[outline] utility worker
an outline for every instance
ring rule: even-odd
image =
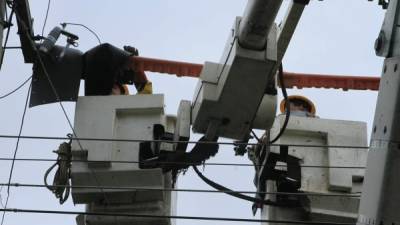
[[[101,44],[86,52],[83,57],[84,59],[84,68],[83,77],[85,80],[85,96],[97,96],[115,94],[124,94],[128,96],[129,92],[125,84],[134,84],[137,90],[138,94],[152,94],[152,83],[147,79],[146,74],[142,71],[136,71],[131,64],[130,57],[135,56],[138,54],[137,50],[133,52],[132,47],[126,49],[131,50],[128,51],[117,48],[109,44]]]
[[[292,96],[288,96],[288,98],[290,102],[290,111],[291,115],[297,116],[308,117],[316,117],[316,109],[314,103],[306,97],[298,95],[290,95]],[[282,100],[280,104],[280,109],[281,113],[285,113],[285,100]]]

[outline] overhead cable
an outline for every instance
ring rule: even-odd
[[[10,194],[10,185],[12,178],[13,173],[15,164],[15,159],[17,155],[18,150],[20,141],[22,139],[18,138],[21,136],[23,128],[25,117],[28,105],[30,93],[32,87],[32,83],[31,83],[28,90],[26,97],[26,99],[20,125],[19,132],[16,144],[13,155],[13,159],[11,165],[9,175],[7,189],[7,194],[6,201],[4,205],[4,208],[7,208],[9,200]],[[1,221],[1,225],[3,225],[5,217],[5,212],[3,212]],[[0,190],[1,193],[2,189],[2,187]]]
[[[96,33],[96,32],[91,29],[87,26],[83,24],[79,23],[75,23],[65,22],[61,24],[63,27],[67,27],[65,26],[68,25],[80,26],[84,28],[94,35],[99,43],[99,44],[103,44],[102,43],[99,37]]]
[[[285,168],[291,164],[285,165],[260,165],[256,164],[256,165],[248,163],[208,163],[206,162],[201,165],[208,166],[226,166],[249,167],[259,166],[272,167]],[[65,160],[66,161],[74,162],[95,163],[106,163],[127,164],[139,164],[139,161],[119,160],[111,160],[107,161],[95,160],[80,160],[74,159],[76,160]],[[301,168],[328,168],[339,169],[364,169],[367,167],[361,166],[334,166],[314,165],[300,165]],[[22,161],[45,162],[53,162],[60,161],[58,162],[64,161],[60,159],[33,158],[16,158],[15,161]],[[171,164],[192,165],[187,162],[176,162],[170,161],[166,162],[160,161],[160,163],[167,164]],[[8,161],[13,160],[12,158],[0,158],[0,161]]]
[[[271,220],[253,219],[235,218],[213,217],[184,216],[179,216],[171,215],[173,216],[153,215],[139,214],[117,213],[112,213],[90,212],[68,211],[44,210],[25,209],[17,208],[9,208],[5,209],[0,209],[0,211],[12,212],[17,213],[28,213],[49,214],[72,215],[102,216],[124,217],[137,218],[148,218],[171,219],[191,220],[212,221],[224,221],[239,222],[270,223],[293,224],[321,225],[357,225],[354,223],[341,223],[335,222],[313,221],[309,221],[287,220]]]
[[[1,96],[0,95],[0,99],[6,98],[7,97],[11,95],[19,90],[27,83],[31,80],[32,76],[29,76],[31,77],[27,77],[29,78],[27,79],[21,84],[13,90],[9,92],[8,93]]]
[[[71,140],[82,141],[105,141],[105,142],[109,141],[114,142],[112,141],[119,142],[141,142],[164,143],[180,143],[195,144],[199,143],[206,144],[232,145],[244,145],[255,146],[260,144],[258,143],[254,143],[226,142],[198,141],[182,141],[160,140],[155,140],[133,139],[125,139],[103,138],[86,138],[78,137],[80,138],[72,137]],[[315,145],[293,144],[266,144],[266,146],[279,146],[277,147],[283,146],[294,147],[315,148],[328,148],[349,149],[369,149],[369,146],[362,146],[340,145]],[[68,140],[71,138],[67,137],[45,136],[22,136],[19,138],[26,139],[52,140]],[[0,134],[0,138],[16,138],[19,136],[13,135],[8,135]]]
[[[265,194],[276,195],[299,196],[308,196],[331,197],[360,198],[362,196],[358,193],[348,194],[324,193],[317,193],[295,192],[297,193],[291,192],[267,192],[245,191],[235,191],[227,189],[225,190],[215,190],[193,189],[183,189],[161,188],[145,188],[141,187],[119,186],[97,186],[83,185],[85,186],[79,185],[55,185],[37,184],[15,183],[11,183],[10,186],[17,187],[46,188],[53,188],[51,189],[60,188],[64,188],[87,189],[100,189],[115,190],[140,191],[144,192],[153,191],[178,192],[206,193],[225,193],[230,194],[228,193],[238,194],[236,193],[243,194]],[[0,186],[8,186],[8,184],[0,183]]]
[[[51,0],[48,0],[48,1],[45,17],[44,22],[42,28],[41,34],[42,38],[44,36],[44,32],[48,17],[51,3]]]

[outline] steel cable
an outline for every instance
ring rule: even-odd
[[[72,162],[95,163],[106,163],[129,164],[139,164],[140,162],[139,161],[119,160],[102,161],[100,160],[81,160],[73,159],[69,161]],[[334,166],[312,165],[300,165],[300,167],[305,168],[321,168],[348,169],[364,169],[367,167],[361,166]],[[264,166],[262,165],[246,163],[206,163],[206,162],[201,165],[210,166],[231,166],[245,167]],[[45,162],[51,162],[62,161],[62,159],[56,159],[36,158],[16,158],[15,161],[22,161]],[[190,163],[184,162],[176,162],[170,161],[166,162],[160,161],[160,163],[167,164],[190,165]],[[271,167],[286,168],[289,164],[287,165],[263,165],[266,167]],[[9,161],[14,160],[11,158],[0,158],[0,161]]]
[[[220,221],[243,222],[266,223],[298,224],[317,225],[357,225],[354,223],[341,223],[335,222],[313,221],[306,221],[284,220],[272,220],[254,219],[234,218],[212,217],[185,216],[177,216],[173,215],[169,216],[159,215],[132,214],[122,213],[112,213],[90,212],[68,211],[44,210],[23,209],[17,208],[8,208],[6,209],[0,209],[0,211],[12,212],[17,213],[29,213],[50,214],[73,215],[80,215],[103,216],[123,217],[138,218],[148,218],[171,219],[191,220],[214,221]]]
[[[246,191],[240,190],[242,191],[236,191],[228,189],[220,190],[191,189],[184,189],[162,188],[146,188],[140,187],[122,186],[124,187],[118,186],[105,186],[73,185],[47,185],[37,184],[15,183],[11,183],[10,186],[17,187],[23,187],[40,188],[42,187],[54,189],[59,188],[65,188],[88,189],[118,190],[135,191],[143,192],[152,191],[179,192],[205,193],[215,193],[238,194],[263,194],[276,195],[299,196],[308,196],[331,197],[336,197],[357,198],[361,197],[360,193],[343,194],[329,193],[317,193],[295,192],[297,193],[291,192],[266,192]],[[1,183],[0,182],[0,186],[6,186],[9,184]]]
[[[82,141],[104,141],[127,142],[138,142],[167,143],[171,143],[171,144],[175,143],[198,144],[196,143],[207,144],[232,145],[243,145],[256,146],[260,143],[246,143],[220,142],[200,141],[202,142],[196,141],[181,141],[159,140],[155,140],[133,139],[124,139],[102,138],[85,138],[79,137],[81,138],[72,137],[71,140]],[[315,145],[293,144],[266,144],[266,146],[275,146],[302,147],[311,149],[314,148],[330,148],[351,149],[369,149],[369,146],[361,146],[339,145]],[[71,139],[67,137],[45,136],[20,136],[21,139],[30,139],[53,140],[68,140]],[[0,138],[18,138],[18,135],[8,135],[0,134]]]

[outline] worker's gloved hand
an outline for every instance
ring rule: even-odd
[[[145,84],[144,85],[140,91],[138,91],[138,94],[152,94],[153,92],[152,86],[152,82],[149,81]]]

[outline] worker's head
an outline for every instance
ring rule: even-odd
[[[292,114],[292,111],[294,115],[310,117],[315,117],[316,110],[315,106],[312,101],[311,101],[307,98],[303,96],[295,95],[288,96],[288,97],[290,104],[290,109]],[[286,101],[282,100],[280,104],[280,109],[281,113],[285,113],[286,109]]]
[[[114,83],[114,85],[113,86],[110,94],[113,95],[129,95],[129,90],[127,86],[128,85],[117,84],[119,83]]]

